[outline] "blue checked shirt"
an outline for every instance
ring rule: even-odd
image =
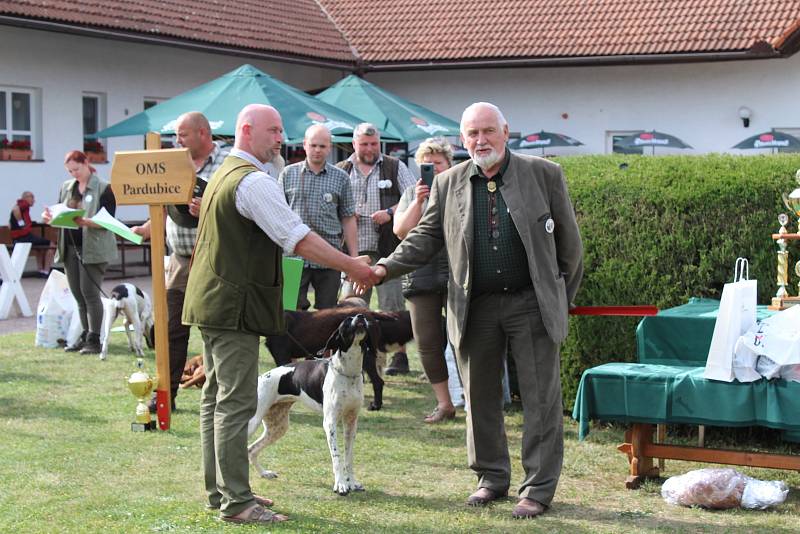
[[[344,250],[342,244],[343,236],[342,219],[355,215],[355,204],[351,188],[350,178],[346,172],[326,162],[325,166],[319,174],[315,174],[307,165],[306,160],[285,167],[278,179],[279,185],[283,188],[288,206],[314,231],[337,250]],[[306,261],[304,266],[314,268],[327,268],[324,266]]]
[[[197,236],[197,228],[193,228],[180,226],[173,221],[170,217],[166,217],[166,238],[168,246],[172,252],[181,256],[191,256]],[[214,142],[212,150],[202,167],[195,172],[198,180],[202,179],[208,182],[227,156],[231,147],[223,147],[220,142]]]

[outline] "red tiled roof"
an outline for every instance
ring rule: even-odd
[[[745,51],[761,40],[775,46],[800,17],[800,0],[460,0],[444,8],[440,3],[423,0],[320,0],[345,33],[345,37],[367,63],[456,60],[487,58],[549,58]]]
[[[0,0],[0,14],[23,16],[27,18],[51,21],[192,41],[261,52],[272,52],[323,59],[353,62],[354,58],[347,42],[314,0],[179,0]]]
[[[126,0],[0,0],[0,15],[100,29],[229,47],[238,50],[337,62],[348,66],[362,61],[366,67],[392,64],[484,60],[542,59],[709,54],[755,50],[770,52],[792,42],[789,53],[794,53],[800,34],[800,0],[463,0],[443,6],[441,2],[423,0]]]

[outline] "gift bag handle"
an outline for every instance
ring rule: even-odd
[[[744,280],[749,280],[749,263],[748,258],[740,257],[736,259],[734,278],[734,282],[738,282]]]

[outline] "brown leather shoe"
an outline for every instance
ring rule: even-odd
[[[528,519],[537,517],[546,511],[548,507],[533,499],[522,497],[512,511],[512,517],[516,519]]]
[[[491,502],[505,497],[507,493],[500,493],[485,487],[481,487],[475,492],[469,496],[466,502],[466,506],[480,507],[485,506]]]

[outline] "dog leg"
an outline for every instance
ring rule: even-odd
[[[104,299],[103,302],[103,311],[104,315],[102,327],[104,333],[102,346],[99,358],[101,360],[106,360],[108,351],[108,348],[112,326],[117,316],[117,309],[112,300]]]
[[[344,468],[346,475],[346,481],[349,485],[350,491],[364,491],[363,485],[356,480],[354,473],[354,464],[353,460],[354,452],[354,445],[357,427],[358,410],[354,410],[344,414],[344,434],[345,456],[345,464]]]
[[[382,407],[382,395],[385,382],[381,376],[378,365],[378,358],[372,357],[367,358],[364,362],[364,370],[369,378],[373,389],[373,398],[368,407],[368,411],[379,411]],[[378,353],[380,354],[384,354],[383,358],[385,361],[385,353]]]
[[[258,463],[258,455],[266,446],[272,444],[283,436],[288,429],[289,421],[289,412],[293,402],[283,402],[274,405],[268,410],[263,420],[263,426],[264,430],[261,436],[252,444],[248,448],[248,457],[251,464],[256,470],[262,478],[272,479],[277,478],[278,474],[273,471],[265,469]]]
[[[338,445],[337,429],[338,423],[338,419],[337,415],[339,411],[336,406],[331,406],[329,410],[326,406],[323,418],[323,426],[327,439],[331,457],[334,477],[333,491],[343,496],[348,494],[350,490],[349,485],[346,480],[346,474],[343,468],[344,463]]]
[[[131,321],[134,327],[133,338],[134,351],[138,356],[142,357],[144,356],[143,347],[143,326],[139,316],[139,310],[135,309]]]

